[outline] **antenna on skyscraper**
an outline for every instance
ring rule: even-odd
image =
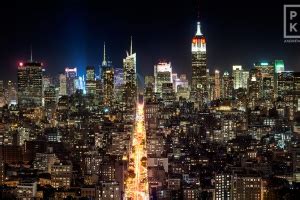
[[[197,21],[200,21],[200,0],[198,0],[197,9]]]
[[[106,62],[106,52],[105,43],[104,41],[103,54],[103,61]]]
[[[30,45],[30,61],[32,62],[33,61],[32,50],[32,45]]]
[[[132,45],[133,47],[132,41],[132,37],[131,35],[131,39],[130,50],[130,55],[132,55]]]
[[[197,11],[197,28],[196,35],[201,36],[202,35],[201,31],[200,18],[200,0],[198,0]]]
[[[105,43],[104,41],[103,52],[103,57],[102,66],[106,66],[107,65],[106,56],[106,48]]]

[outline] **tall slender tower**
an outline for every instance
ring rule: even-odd
[[[103,87],[103,104],[105,108],[106,111],[108,111],[112,108],[113,104],[114,86],[114,69],[112,66],[110,61],[107,61],[106,54],[106,49],[105,44],[104,42],[103,55],[102,68],[101,72],[101,76]]]
[[[127,57],[123,59],[124,82],[123,100],[125,111],[126,114],[127,112],[128,118],[126,119],[134,119],[136,106],[137,98],[137,84],[136,63],[136,53],[133,53],[132,46],[132,37],[131,39],[130,52],[128,53],[127,51]]]
[[[220,72],[219,70],[215,70],[214,77],[214,83],[215,87],[214,94],[214,100],[216,100],[220,98],[221,96],[221,89],[220,76]]]
[[[191,100],[200,105],[201,106],[202,105],[207,101],[208,95],[207,86],[208,88],[207,77],[207,72],[206,51],[206,40],[204,36],[201,31],[200,22],[197,22],[197,30],[195,35],[192,40],[191,50],[192,52],[192,73],[191,94]]]

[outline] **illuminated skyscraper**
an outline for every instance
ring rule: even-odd
[[[257,78],[258,70],[256,69],[251,69],[249,75],[249,82],[248,95],[250,100],[249,105],[252,108],[254,108],[256,105],[259,98],[259,82]]]
[[[242,88],[242,66],[240,65],[234,65],[233,68],[233,73],[234,89],[237,89]]]
[[[206,40],[201,31],[200,24],[198,21],[197,26],[197,31],[195,35],[192,40],[192,73],[191,94],[191,100],[197,102],[201,105],[206,102],[208,97],[207,84],[207,72],[206,51]]]
[[[214,89],[214,100],[219,99],[221,96],[221,85],[220,76],[220,72],[219,70],[215,70],[214,77],[214,84],[215,88]]]
[[[59,77],[59,96],[62,96],[67,95],[67,79],[65,74],[60,74]]]
[[[92,66],[87,66],[86,69],[86,81],[91,81],[95,80],[95,68]]]
[[[173,76],[173,84],[174,90],[176,94],[176,98],[178,99],[180,98],[189,99],[189,83],[186,74],[181,74],[178,79],[177,73],[176,76]]]
[[[103,57],[102,66],[101,75],[103,86],[103,101],[104,107],[109,108],[111,108],[113,105],[114,85],[114,69],[112,66],[110,61],[107,61],[106,54],[105,43],[104,46]]]
[[[84,94],[86,94],[85,89],[85,83],[84,76],[78,76],[75,80],[75,86],[76,90],[82,90]]]
[[[233,90],[234,88],[233,83],[233,79],[229,74],[228,72],[224,72],[222,79],[222,98],[227,99],[231,99],[233,95]]]
[[[158,93],[159,97],[163,96],[162,95],[162,85],[165,83],[173,83],[172,76],[172,70],[171,63],[169,62],[159,62],[158,64],[154,66],[154,70],[155,86],[155,92]]]
[[[23,63],[19,63],[18,72],[18,103],[20,107],[35,107],[42,106],[42,63],[35,62],[31,60],[29,62]]]
[[[234,89],[236,90],[240,88],[245,88],[246,90],[248,81],[249,76],[249,72],[244,70],[243,70],[241,65],[234,65],[233,68],[233,75]]]
[[[144,80],[145,84],[144,97],[144,99],[146,102],[151,100],[154,96],[154,90],[155,80],[154,76],[145,76],[145,82]]]
[[[124,79],[123,104],[124,102],[125,106],[125,110],[128,116],[128,119],[134,119],[135,112],[137,99],[137,83],[136,64],[136,53],[132,53],[132,39],[131,41],[131,45],[129,54],[127,51],[127,56],[124,60],[123,58]]]
[[[95,72],[95,68],[93,66],[90,66],[86,67],[86,94],[89,95],[95,95],[96,93],[96,89]]]
[[[115,101],[119,103],[120,102],[122,101],[123,89],[124,79],[124,75],[123,68],[115,68],[114,71],[114,97]]]
[[[215,199],[218,200],[227,200],[231,198],[231,175],[225,174],[217,174],[215,177]]]
[[[259,83],[259,97],[264,100],[271,102],[275,97],[275,80],[274,82],[275,76],[275,69],[274,64],[267,62],[258,62],[254,64],[254,68],[257,70],[256,77],[256,78]]]
[[[6,95],[7,103],[9,106],[13,104],[14,106],[17,102],[17,96],[16,83],[15,83],[10,80],[9,79],[7,86],[7,93]]]
[[[162,85],[162,89],[161,96],[165,105],[172,105],[172,103],[176,100],[175,91],[174,93],[173,83],[163,83]]]
[[[56,102],[56,94],[55,87],[53,86],[49,86],[49,87],[45,89],[44,94],[44,105],[45,109],[51,109],[55,108]]]
[[[49,76],[44,75],[42,78],[42,83],[43,93],[45,90],[46,89],[51,85],[52,81],[51,82],[51,77]]]
[[[292,72],[280,72],[279,74],[278,72],[277,83],[277,96],[283,98],[285,95],[290,94],[293,92],[294,86],[294,73]]]
[[[210,74],[209,69],[207,69],[207,80],[208,86],[207,84],[208,88],[207,86],[208,95],[208,99],[209,101],[213,101],[214,100],[215,92],[215,78],[214,74]]]
[[[294,86],[295,72],[281,72],[277,74],[277,97],[282,100],[285,106],[284,113],[290,120],[293,120],[294,116],[294,112],[298,110],[296,110],[294,108],[294,103],[297,104],[297,100],[296,102],[294,101],[297,97],[297,93],[294,92]]]
[[[76,89],[75,83],[77,76],[77,68],[75,67],[76,68],[72,68],[66,67],[68,68],[65,68],[66,81],[67,93],[69,96],[75,93]]]
[[[146,88],[148,85],[148,87],[152,87],[154,90],[155,80],[154,76],[147,75],[149,76],[145,76],[145,82],[144,80]]]
[[[275,71],[276,73],[280,73],[285,71],[284,61],[282,60],[275,60]]]
[[[243,70],[242,75],[242,88],[248,89],[249,74],[249,71],[247,71]]]

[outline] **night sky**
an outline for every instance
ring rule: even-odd
[[[1,30],[0,35],[0,79],[16,79],[17,62],[30,59],[30,48],[32,44],[34,60],[43,62],[47,72],[53,75],[63,71],[66,66],[75,66],[79,68],[80,74],[84,74],[85,66],[90,65],[97,66],[101,63],[103,42],[106,42],[108,56],[115,67],[122,67],[122,60],[130,43],[130,36],[133,35],[133,48],[137,55],[137,68],[140,75],[152,74],[154,64],[161,59],[166,59],[171,61],[174,69],[179,73],[185,73],[190,74],[191,68],[190,54],[191,38],[195,33],[198,12],[202,27],[202,31],[207,38],[207,47],[208,65],[209,69],[231,70],[232,64],[241,64],[246,68],[250,68],[255,61],[279,59],[284,59],[288,70],[300,69],[300,44],[284,44],[283,35],[283,4],[294,3],[298,1],[262,0],[240,1],[225,1],[203,0],[175,0],[121,1],[113,0],[81,1],[77,0],[69,1],[58,0],[40,1],[27,0],[23,1],[11,0],[7,3],[2,2],[0,13]]]

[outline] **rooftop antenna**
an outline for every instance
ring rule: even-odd
[[[203,35],[201,31],[200,18],[200,0],[198,0],[197,11],[197,28],[196,35],[199,36]]]
[[[106,50],[105,43],[104,41],[104,45],[103,56],[103,61],[106,61]]]
[[[197,21],[200,21],[200,0],[198,0],[197,11]]]
[[[106,48],[105,43],[104,41],[103,53],[103,57],[102,66],[106,66],[107,65],[106,56]]]
[[[30,47],[30,61],[33,62],[32,49],[32,44]]]
[[[131,35],[131,40],[130,51],[130,55],[132,55],[132,45],[133,47],[132,41],[132,37]]]

